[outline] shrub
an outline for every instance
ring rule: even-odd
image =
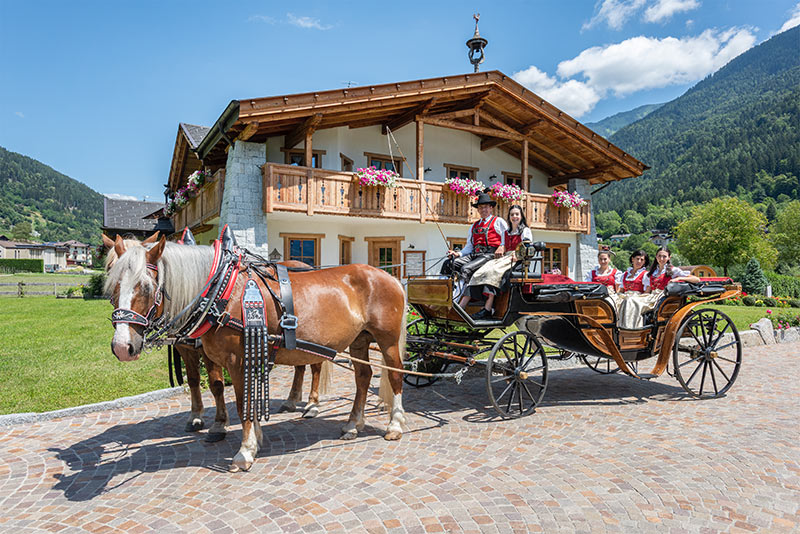
[[[0,259],[0,272],[13,273],[24,272],[44,273],[44,266],[43,259]]]
[[[800,308],[800,299],[791,299],[787,301],[789,306],[795,308]]]
[[[745,306],[754,306],[756,305],[756,301],[755,297],[751,295],[746,296],[741,299]]]
[[[776,314],[770,314],[769,317],[775,329],[787,329],[791,327],[795,327],[800,326],[800,314],[782,311]]]
[[[773,307],[778,305],[778,301],[775,299],[771,297],[765,297],[763,301],[766,306],[770,306]]]
[[[769,271],[764,273],[765,276],[772,288],[772,294],[777,295],[791,297],[796,299],[800,299],[800,277],[779,274]]]
[[[103,296],[103,289],[105,282],[105,273],[99,273],[91,276],[89,281],[84,290],[84,296],[99,297]]]
[[[751,258],[748,262],[745,268],[745,272],[741,279],[741,283],[744,290],[749,293],[756,293],[763,294],[768,284],[767,279],[764,274],[757,259]]]

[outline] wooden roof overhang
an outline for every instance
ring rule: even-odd
[[[198,148],[197,153],[205,164],[213,167],[224,165],[228,146],[236,140],[264,142],[268,137],[286,135],[286,148],[297,146],[309,133],[323,129],[344,126],[355,128],[378,125],[394,130],[415,121],[437,126],[467,131],[481,137],[481,150],[498,148],[521,159],[527,144],[529,164],[549,174],[551,187],[565,185],[570,178],[585,179],[594,184],[608,182],[641,175],[648,167],[607,140],[499,71],[484,72],[404,82],[307,93],[232,101]]]
[[[202,169],[202,163],[195,152],[197,148],[194,143],[186,128],[187,125],[180,123],[178,128],[168,180],[166,186],[169,190],[174,191],[180,188],[185,178],[194,171]]]

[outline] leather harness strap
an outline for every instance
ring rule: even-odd
[[[283,313],[279,324],[283,330],[284,344],[285,348],[289,350],[294,350],[297,346],[296,334],[297,322],[297,318],[294,313],[292,290],[286,266],[279,264],[275,264],[276,273],[280,287],[280,301]]]

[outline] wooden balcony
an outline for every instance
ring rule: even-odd
[[[193,230],[200,228],[210,220],[219,215],[221,205],[224,182],[225,170],[220,168],[186,205],[172,216],[172,222],[176,231],[180,231],[187,226]]]
[[[264,198],[263,205],[266,214],[276,211],[348,216],[388,218],[424,222],[434,221],[446,223],[468,223],[478,218],[477,210],[471,207],[471,201],[467,196],[454,194],[442,183],[399,179],[397,188],[361,186],[354,177],[353,173],[271,163],[267,163],[262,168]],[[519,203],[523,208],[530,227],[535,229],[589,233],[590,229],[590,205],[573,209],[557,207],[552,204],[549,195],[527,193]],[[496,213],[505,216],[508,210],[508,203],[499,201]]]

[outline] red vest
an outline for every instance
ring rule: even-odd
[[[606,286],[611,287],[615,287],[615,278],[617,273],[617,269],[613,268],[609,274],[605,275],[598,275],[596,269],[591,270],[591,281],[593,282],[600,283]]]
[[[496,248],[500,246],[502,242],[502,238],[500,234],[498,234],[494,227],[496,216],[492,216],[483,224],[481,224],[481,220],[476,221],[472,227],[472,243],[474,247],[479,246],[486,246]]]
[[[633,291],[644,292],[644,286],[643,281],[644,277],[647,273],[647,269],[642,269],[640,273],[633,279],[629,280],[627,276],[627,271],[623,277],[623,287],[624,291]]]
[[[522,240],[522,233],[520,230],[519,234],[515,234],[513,235],[506,231],[505,236],[505,251],[514,251],[521,242]]]
[[[660,275],[656,277],[652,276],[650,278],[650,283],[651,289],[665,289],[668,284],[671,280],[672,277],[667,275],[665,272]]]

